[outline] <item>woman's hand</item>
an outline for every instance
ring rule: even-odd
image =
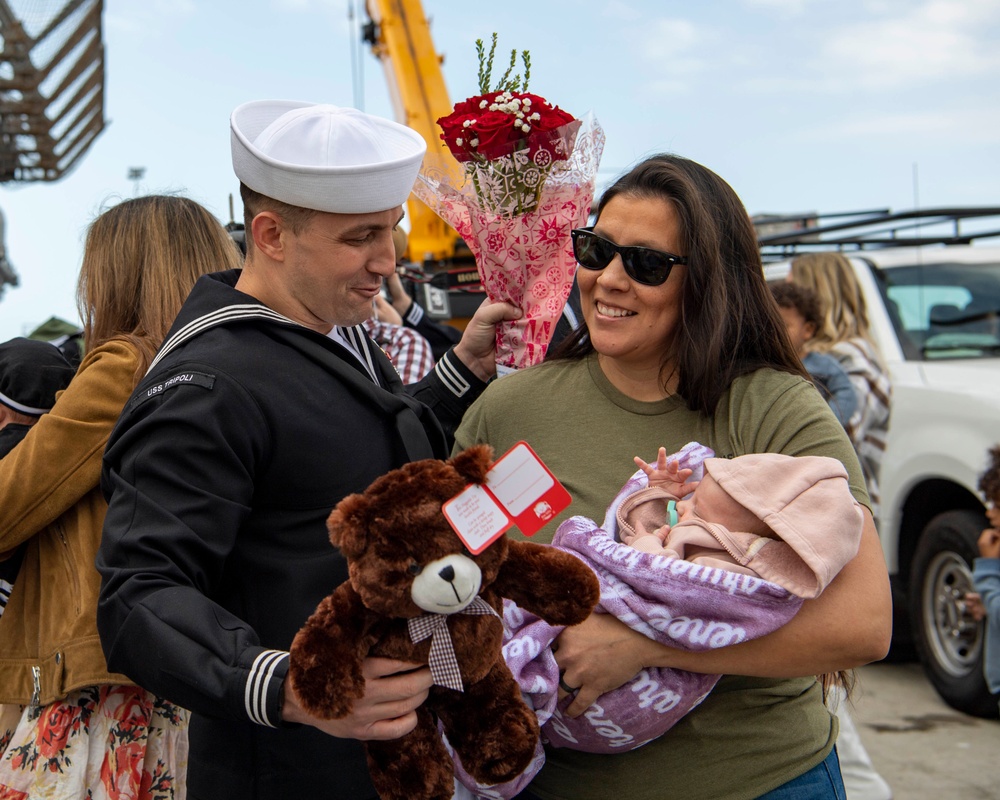
[[[554,648],[563,684],[576,689],[575,698],[565,712],[572,717],[579,716],[603,694],[629,682],[644,666],[643,657],[649,646],[658,646],[611,615],[595,613],[582,623],[565,629],[558,639]],[[560,691],[560,697],[565,696],[565,691]]]

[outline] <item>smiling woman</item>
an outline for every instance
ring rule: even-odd
[[[671,365],[663,376],[663,355],[670,352],[677,325],[685,266],[670,270],[661,285],[650,285],[636,281],[621,255],[615,255],[603,270],[581,270],[578,275],[584,321],[602,369],[616,389],[635,399],[646,401],[661,400],[676,391],[677,371]],[[678,217],[672,204],[663,199],[642,199],[625,195],[612,198],[603,208],[595,232],[611,243],[649,248],[645,251],[678,252],[683,246]]]
[[[699,164],[669,154],[643,161],[611,186],[601,199],[592,233],[607,243],[600,259],[577,250],[584,325],[545,363],[507,376],[491,385],[466,414],[456,436],[456,449],[485,441],[501,453],[520,440],[526,440],[571,494],[574,503],[535,537],[549,542],[560,522],[571,514],[602,520],[607,505],[634,471],[633,456],[679,449],[694,439],[726,458],[752,453],[832,456],[847,467],[852,495],[863,505],[868,503],[860,467],[843,429],[804,374],[764,280],[755,234],[745,210],[729,184]],[[888,646],[890,625],[888,580],[871,516],[865,509],[861,549],[819,598],[806,601],[798,615],[778,631],[751,642],[697,654],[661,646],[603,614],[561,633],[556,658],[566,684],[578,690],[565,709],[574,717],[649,666],[725,675],[707,699],[663,737],[633,752],[605,755],[549,748],[546,763],[523,796],[572,800],[605,797],[607,784],[629,799],[752,797],[784,798],[797,789],[813,797],[843,797],[835,746],[837,729],[817,677],[883,657]],[[659,273],[636,271],[635,249],[644,248],[687,260]],[[723,758],[728,769],[705,770]],[[759,723],[762,713],[768,720],[766,732]]]

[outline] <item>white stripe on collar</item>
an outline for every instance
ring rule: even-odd
[[[238,304],[229,306],[196,318],[179,329],[171,336],[164,343],[150,365],[147,374],[158,364],[161,359],[178,346],[203,331],[216,325],[240,319],[263,318],[274,321],[298,325],[295,321],[276,312],[261,304]]]
[[[343,346],[351,352],[361,364],[375,383],[380,386],[377,370],[370,349],[370,340],[361,325],[352,327],[340,326],[334,326],[330,333],[329,337]]]

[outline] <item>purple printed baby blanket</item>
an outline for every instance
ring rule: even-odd
[[[793,618],[803,600],[774,583],[756,577],[698,565],[683,560],[640,552],[616,540],[616,510],[624,498],[647,485],[646,475],[640,470],[626,483],[608,509],[603,527],[582,516],[573,517],[560,524],[552,544],[574,554],[593,568],[601,584],[601,599],[596,612],[612,614],[635,630],[663,644],[688,651],[704,651],[767,635]],[[600,697],[583,715],[574,719],[561,713],[571,700],[558,701],[559,670],[551,646],[562,630],[508,603],[503,613],[507,633],[503,654],[527,700],[537,713],[545,742],[552,747],[566,747],[587,752],[612,753],[635,749],[660,736],[705,698],[720,677],[665,668],[647,668],[626,684]],[[540,744],[534,761],[517,780],[499,786],[478,788],[457,764],[459,779],[477,795],[486,798],[510,798],[524,788],[541,767],[545,757]],[[693,442],[672,456],[684,468],[694,469],[693,481],[701,478],[703,461],[714,454],[710,449]]]

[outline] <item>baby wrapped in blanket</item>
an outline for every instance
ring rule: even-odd
[[[816,597],[859,549],[863,513],[850,492],[845,467],[832,458],[753,454],[718,460],[709,448],[692,442],[671,457],[661,448],[654,467],[636,458],[640,467],[611,503],[602,526],[584,517],[572,517],[561,524],[551,544],[576,554],[595,570],[601,584],[601,600],[595,613],[609,613],[636,630],[664,645],[697,652],[730,645],[769,634],[792,618],[805,598]],[[604,754],[632,750],[662,735],[706,697],[720,677],[666,668],[645,668],[628,683],[600,697],[583,715],[572,719],[562,712],[570,701],[558,699],[561,676],[551,647],[562,631],[511,605],[504,608],[507,637],[503,653],[528,702],[536,710],[546,745]],[[456,772],[476,796],[509,799],[525,787],[541,766],[545,755],[540,745],[533,764],[514,782],[493,787],[476,787],[460,769]]]

